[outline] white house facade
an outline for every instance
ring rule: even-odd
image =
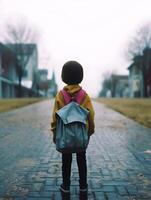
[[[17,97],[18,95],[18,86],[19,82],[18,73],[18,68],[17,68],[19,60],[21,56],[26,61],[23,75],[21,84],[23,92],[23,96],[28,96],[29,94],[29,89],[32,89],[32,86],[34,74],[38,67],[38,57],[37,48],[36,44],[7,44],[5,45],[0,43],[0,98],[6,98]],[[16,50],[16,49],[21,46],[23,50],[21,55],[20,56],[20,51]],[[32,93],[31,90],[30,93]]]
[[[144,91],[143,84],[143,80],[142,73],[140,69],[137,65],[134,64],[130,66],[129,69],[129,81],[130,85],[129,83],[130,89],[130,97],[143,97],[143,89]]]

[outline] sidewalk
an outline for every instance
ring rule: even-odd
[[[51,138],[49,129],[50,125],[50,112],[54,101],[45,101],[6,113],[0,114],[0,189],[0,200],[51,200],[60,200],[62,199],[58,188],[61,182],[61,159],[60,155],[56,150]],[[151,129],[146,128],[127,118],[116,112],[109,109],[98,103],[94,102],[96,126],[96,132],[92,137],[87,152],[88,178],[89,189],[88,198],[90,200],[140,200],[142,199],[151,200]],[[79,190],[78,181],[78,174],[75,155],[73,157],[71,183],[71,200],[75,200],[79,199],[78,194]]]

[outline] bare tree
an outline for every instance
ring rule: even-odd
[[[151,23],[146,23],[146,24],[139,28],[136,32],[134,36],[133,36],[128,44],[128,46],[126,52],[126,58],[129,60],[133,60],[136,56],[140,56],[142,55],[144,50],[150,48],[151,48]]]
[[[35,44],[37,40],[38,42],[38,32],[27,22],[25,18],[21,18],[20,20],[15,22],[16,23],[10,23],[10,22],[6,24],[6,29],[5,34],[4,41],[7,45],[9,47],[15,52],[17,60],[17,69],[19,85],[19,97],[23,96],[22,95],[22,88],[21,84],[25,69],[26,64],[27,64],[30,57],[30,54],[28,53],[29,47],[31,52],[33,47],[34,48],[36,46]]]

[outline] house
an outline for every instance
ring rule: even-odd
[[[139,56],[135,56],[134,60],[133,58],[133,63],[128,67],[129,73],[130,91],[130,97],[150,97],[151,95],[151,49],[149,48],[148,48],[143,51],[143,55]]]
[[[129,81],[130,85],[129,83],[130,91],[130,97],[143,97],[143,93],[144,89],[143,84],[143,77],[141,68],[142,64],[143,61],[142,56],[137,56],[136,58],[135,56],[134,62],[128,67],[129,73]]]
[[[16,97],[20,96],[19,93],[19,81],[21,84],[21,89],[22,93],[21,96],[31,96],[35,96],[35,92],[32,89],[32,84],[34,76],[34,73],[38,66],[38,60],[37,45],[35,44],[5,44],[0,43],[0,98],[7,98]]]
[[[12,50],[1,43],[0,44],[0,98],[6,98],[15,97],[17,94],[17,86],[16,88],[17,82],[16,83],[17,78],[17,61],[15,53]]]
[[[37,96],[53,96],[56,94],[57,90],[57,86],[55,78],[55,74],[53,73],[52,79],[48,80],[47,76],[48,74],[48,70],[44,69],[42,69],[38,70],[38,56],[37,45],[35,44],[5,44],[5,45],[0,43],[0,98],[22,97]]]
[[[25,87],[31,89],[35,71],[37,71],[38,67],[38,54],[37,45],[35,44],[29,43],[31,44],[25,44],[21,43],[19,44],[7,44],[8,47],[15,53],[17,58],[18,64],[22,66],[21,68],[23,69],[22,72],[22,78],[21,85]]]
[[[111,96],[114,97],[129,97],[129,87],[128,87],[129,85],[128,76],[124,75],[112,75],[111,78]]]

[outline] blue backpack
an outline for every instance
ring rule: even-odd
[[[56,112],[57,121],[56,132],[56,148],[59,152],[64,153],[75,153],[83,151],[85,151],[88,145],[89,140],[88,137],[88,132],[86,128],[86,123],[89,112],[88,110],[80,106],[80,104],[84,99],[86,93],[82,88],[77,94],[75,97],[71,97],[66,91],[67,90],[61,90],[61,92],[64,98],[64,101],[66,105],[60,109]]]

